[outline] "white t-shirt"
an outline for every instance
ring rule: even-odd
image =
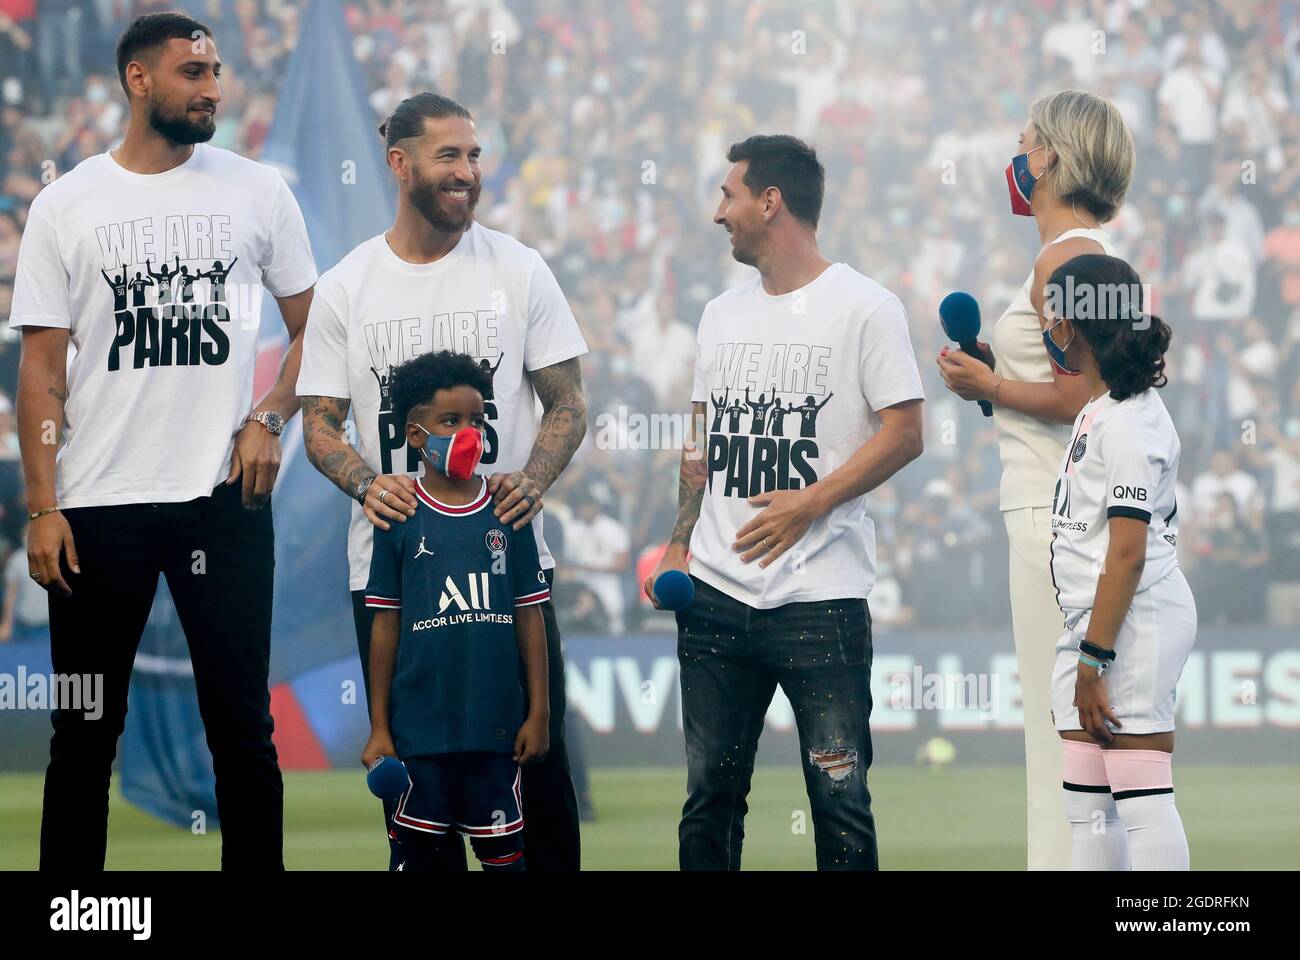
[[[801,540],[765,569],[756,560],[744,565],[732,548],[737,530],[761,511],[746,499],[761,492],[805,488],[842,465],[880,429],[879,410],[924,396],[903,306],[893,293],[843,263],[834,263],[805,287],[779,297],[765,293],[758,275],[707,304],[700,321],[692,402],[706,402],[708,484],[690,544],[690,572],[705,582],[754,608],[767,609],[788,603],[868,597],[874,581],[874,526],[861,497],[845,502],[814,522]]]
[[[1226,476],[1208,470],[1194,479],[1191,490],[1196,510],[1203,520],[1207,520],[1218,512],[1218,498],[1225,493],[1230,494],[1236,502],[1239,515],[1243,518],[1250,514],[1260,494],[1259,484],[1255,477],[1239,468]]]
[[[276,296],[292,296],[312,287],[317,275],[302,214],[278,171],[222,149],[199,143],[186,162],[161,174],[143,175],[125,170],[107,153],[89,158],[44,188],[33,201],[20,250],[9,326],[67,328],[75,351],[69,367],[63,448],[57,454],[56,489],[60,507],[185,501],[209,494],[228,474],[234,437],[254,403],[253,378],[264,287]]]
[[[386,390],[389,371],[414,356],[445,348],[470,355],[494,371],[492,393],[486,402],[487,432],[483,462],[485,473],[514,471],[525,466],[538,430],[536,397],[527,373],[585,354],[588,349],[561,289],[539,254],[510,236],[474,223],[451,252],[431,264],[410,264],[393,253],[383,233],[362,243],[319,278],[309,316],[297,394],[348,399],[356,426],[355,449],[377,474],[419,473],[419,452],[405,446],[405,425],[395,424]],[[349,539],[350,590],[364,590],[369,573],[373,528],[358,503],[353,503]],[[543,570],[555,567],[544,540],[541,512],[533,524]]]
[[[1152,388],[1118,403],[1108,393],[1084,406],[1074,424],[1072,437],[1063,458],[1053,501],[1051,561],[1058,602],[1063,611],[1092,609],[1098,580],[1109,545],[1109,519],[1120,515],[1149,522],[1145,565],[1137,589],[1140,594],[1178,567],[1176,548],[1178,530],[1176,484],[1181,442],[1157,389]]]
[[[604,568],[612,566],[619,556],[628,552],[631,546],[629,537],[623,525],[612,517],[602,514],[588,522],[576,516],[566,518],[564,525],[566,556],[575,565]]]
[[[1207,90],[1207,86],[1216,91],[1221,87],[1218,78],[1214,73],[1203,68],[1180,67],[1166,74],[1157,91],[1156,98],[1158,103],[1170,111],[1175,129],[1181,141],[1188,144],[1208,144],[1215,140],[1218,128],[1217,106],[1214,98]]]

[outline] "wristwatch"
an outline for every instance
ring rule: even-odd
[[[244,422],[256,421],[263,425],[271,435],[278,436],[282,433],[285,423],[284,419],[279,413],[272,411],[258,411],[248,415]]]
[[[354,489],[353,495],[356,500],[364,506],[366,494],[370,485],[376,480],[376,474],[372,473],[366,476],[358,483]]]

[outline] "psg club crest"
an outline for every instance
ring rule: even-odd
[[[505,549],[506,543],[506,538],[504,532],[499,529],[493,529],[486,534],[485,539],[486,545],[491,553],[500,553]]]
[[[1086,450],[1087,433],[1083,433],[1078,439],[1071,454],[1071,458],[1072,462],[1077,463],[1084,457]]]

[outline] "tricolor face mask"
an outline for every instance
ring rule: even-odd
[[[1032,216],[1030,201],[1033,189],[1038,179],[1030,172],[1029,156],[1045,145],[1041,144],[1025,153],[1016,155],[1008,165],[1005,172],[1008,184],[1012,212],[1017,215]]]
[[[1066,351],[1074,339],[1073,329],[1072,327],[1070,339],[1062,346],[1057,344],[1051,335],[1051,331],[1060,324],[1061,320],[1058,318],[1044,328],[1042,334],[1044,343],[1050,359],[1062,370],[1070,374],[1077,374],[1081,372],[1070,366],[1066,358]]]
[[[471,478],[483,455],[483,436],[481,431],[474,427],[465,427],[450,436],[434,435],[417,422],[416,426],[427,434],[427,441],[422,449],[426,461],[430,468],[453,479],[466,480]]]

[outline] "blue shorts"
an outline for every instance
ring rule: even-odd
[[[453,829],[472,838],[504,836],[521,832],[523,824],[519,766],[509,754],[477,752],[403,758],[411,781],[408,789],[399,801],[393,820],[395,826],[428,834],[446,834]]]

